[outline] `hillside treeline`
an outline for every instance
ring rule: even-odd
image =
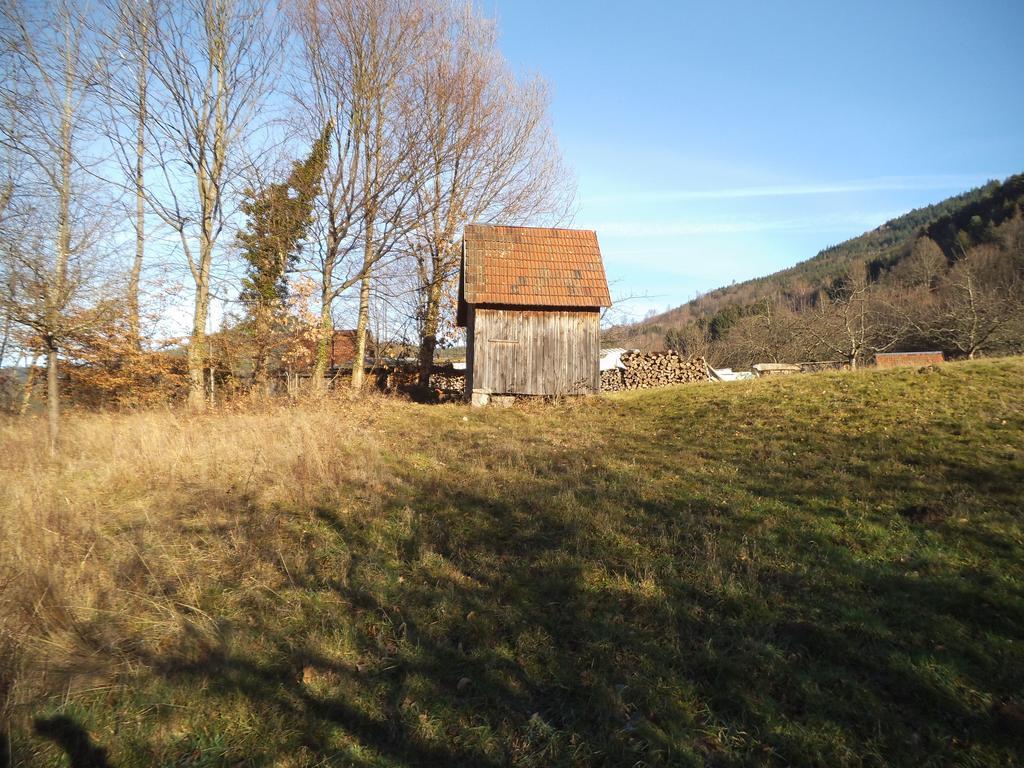
[[[972,358],[980,354],[1010,354],[1024,349],[1024,176],[1015,176],[896,219],[865,235],[821,252],[817,257],[778,274],[716,291],[622,333],[624,343],[664,347],[707,358],[712,364],[743,366],[758,362],[841,361],[853,367],[870,360],[877,352],[930,349],[941,350],[950,356]]]
[[[549,126],[546,83],[515,76],[497,49],[495,24],[471,6],[450,0],[312,0],[281,4],[254,0],[110,0],[104,3],[8,1],[0,13],[0,365],[34,372],[45,364],[48,406],[58,408],[61,387],[94,404],[142,404],[180,397],[199,410],[220,391],[268,393],[284,373],[303,370],[322,383],[335,327],[355,329],[352,386],[359,387],[371,343],[402,341],[419,357],[426,377],[435,348],[451,336],[450,297],[458,266],[458,238],[466,221],[555,222],[565,214],[573,192]]]

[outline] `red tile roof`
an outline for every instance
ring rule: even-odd
[[[464,236],[464,255],[461,296],[467,304],[505,304],[527,306],[578,307],[611,307],[610,295],[596,235],[594,231],[530,227],[493,226],[475,224],[466,226]]]

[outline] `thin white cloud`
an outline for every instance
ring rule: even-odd
[[[642,221],[611,221],[597,224],[593,226],[600,237],[651,238],[786,231],[848,232],[852,230],[867,231],[894,217],[897,213],[886,211],[878,212],[832,214],[808,217],[773,218],[755,217],[704,220],[656,222]]]
[[[897,176],[824,183],[804,183],[709,189],[681,190],[661,190],[648,192],[620,193],[605,195],[583,196],[584,203],[596,203],[643,202],[732,199],[823,195],[899,191],[932,191],[965,190],[983,184],[989,177],[978,175],[936,175],[932,176]]]

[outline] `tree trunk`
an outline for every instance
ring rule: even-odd
[[[368,324],[370,288],[370,277],[367,272],[361,279],[360,288],[358,318],[356,332],[356,350],[353,362],[352,381],[352,388],[358,391],[362,388],[365,376],[366,340]]]
[[[419,357],[419,385],[424,388],[429,387],[431,374],[437,342],[437,334],[440,316],[441,284],[436,278],[428,287],[424,320],[420,338]]]
[[[19,416],[23,416],[27,413],[34,387],[37,370],[37,358],[33,358],[29,364],[24,385],[20,407],[18,412]]]
[[[312,375],[312,385],[315,391],[322,391],[325,384],[325,379],[333,341],[333,322],[331,311],[330,289],[322,291],[321,300],[320,334],[316,344],[314,368]]]
[[[266,307],[261,306],[257,303],[255,310],[253,337],[255,342],[253,353],[253,390],[259,398],[267,398],[269,394],[269,381],[268,377],[270,340],[268,311]]]
[[[59,393],[58,362],[56,346],[51,342],[47,348],[47,416],[49,447],[52,455],[56,453],[59,434],[59,422],[60,416]]]
[[[53,334],[60,325],[60,302],[67,289],[67,272],[71,246],[72,142],[72,125],[73,115],[72,98],[74,73],[70,58],[66,58],[65,74],[65,97],[61,128],[62,135],[61,158],[61,171],[59,195],[57,257],[53,281],[46,287],[47,323],[50,335],[46,338],[47,350],[47,409],[50,454],[56,454],[60,419],[57,341]]]
[[[190,383],[188,402],[189,408],[199,411],[203,410],[206,404],[205,389],[205,367],[206,335],[205,330],[209,306],[208,286],[201,280],[197,287],[195,300],[193,324],[187,355],[187,361]]]
[[[0,367],[2,367],[6,354],[7,345],[10,337],[10,331],[12,323],[12,316],[10,311],[8,311],[5,316],[5,320],[2,340],[0,340]]]
[[[367,329],[368,325],[371,271],[374,261],[372,234],[374,230],[374,222],[372,217],[367,219],[364,251],[363,268],[360,283],[359,306],[356,333],[356,349],[353,363],[352,380],[351,385],[353,390],[360,390],[364,382]]]
[[[144,213],[142,209],[143,202],[140,196],[137,200],[137,222],[135,255],[130,271],[127,297],[129,321],[129,331],[132,345],[137,351],[141,351],[140,310],[139,289],[144,250],[144,236],[143,226]]]
[[[206,88],[215,87],[211,106],[212,122],[203,125],[202,132],[210,131],[211,150],[209,156],[201,156],[195,171],[200,207],[199,260],[197,265],[190,264],[196,285],[193,327],[188,352],[188,365],[190,381],[189,407],[200,412],[206,405],[205,390],[206,324],[209,311],[209,294],[213,252],[217,231],[215,217],[219,208],[228,141],[226,119],[226,42],[223,29],[225,6],[214,4],[215,12],[205,18],[211,53],[209,77],[213,77],[214,83],[207,80]]]
[[[136,234],[135,253],[129,277],[128,294],[129,324],[132,344],[137,351],[141,351],[140,311],[139,290],[145,247],[145,198],[144,173],[147,83],[148,30],[145,21],[139,20],[143,27],[139,30],[141,50],[139,58],[138,87],[137,95],[139,100],[138,104],[135,171],[134,175],[136,204],[136,217],[135,228]]]

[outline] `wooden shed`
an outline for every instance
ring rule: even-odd
[[[467,329],[466,396],[475,404],[485,404],[492,396],[585,394],[599,391],[600,309],[612,305],[597,238],[593,231],[548,228],[469,225],[464,232],[457,316],[458,325]]]

